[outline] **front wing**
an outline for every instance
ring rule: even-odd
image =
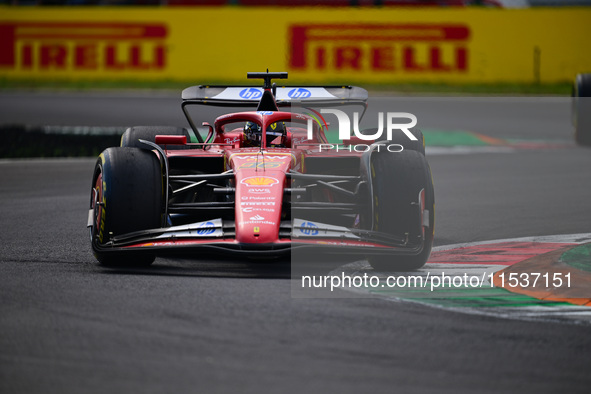
[[[281,224],[278,240],[271,243],[251,244],[239,243],[235,238],[234,223],[222,223],[221,218],[210,221],[187,225],[141,231],[115,237],[106,244],[102,245],[93,240],[93,248],[100,253],[152,254],[159,256],[168,256],[181,255],[185,257],[196,257],[205,253],[253,257],[262,256],[285,256],[296,250],[312,249],[320,253],[363,256],[376,255],[411,256],[421,254],[424,246],[423,238],[414,241],[373,231],[354,229],[294,219],[294,221]]]

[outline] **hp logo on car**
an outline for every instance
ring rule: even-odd
[[[300,99],[307,98],[311,97],[312,93],[307,89],[301,88],[296,88],[294,89],[293,89],[288,92],[288,96],[291,98]]]
[[[198,227],[197,234],[200,235],[209,235],[215,232],[215,224],[209,221],[207,222],[201,223]]]
[[[244,89],[239,93],[240,97],[244,98],[245,99],[257,99],[261,97],[262,93],[259,89],[255,88],[247,88],[245,89]]]
[[[303,222],[301,226],[300,230],[302,234],[310,236],[313,236],[318,235],[319,231],[318,230],[318,226],[311,222]]]

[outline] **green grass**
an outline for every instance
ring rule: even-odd
[[[361,86],[373,93],[417,94],[496,95],[570,95],[572,83],[568,82],[547,84],[524,83],[464,84],[422,83],[386,84],[368,84],[349,82],[348,84]],[[82,81],[66,80],[16,79],[0,78],[0,90],[105,90],[128,89],[151,90],[174,90],[179,91],[186,87],[205,83],[214,84],[237,84],[226,81],[204,81],[190,80],[186,81],[166,80],[152,81],[146,80],[142,81],[134,80],[90,80]],[[254,81],[245,81],[241,84],[250,85],[257,85]]]
[[[567,251],[561,255],[560,260],[561,261],[571,266],[584,271],[591,272],[591,243],[587,243],[576,247],[571,249]]]

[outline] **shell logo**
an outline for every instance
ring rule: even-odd
[[[252,177],[249,177],[242,180],[241,183],[250,186],[269,186],[274,185],[279,183],[280,182],[276,179],[271,177],[261,177],[256,176]]]

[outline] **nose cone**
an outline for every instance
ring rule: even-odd
[[[230,161],[235,172],[235,188],[236,192],[235,213],[236,240],[241,243],[271,243],[278,240],[282,209],[284,187],[286,178],[285,173],[289,170],[292,159],[292,154],[263,154],[251,153],[247,154],[235,154],[231,156]]]
[[[269,243],[277,240],[281,215],[282,202],[285,173],[275,171],[271,174],[237,177],[236,192],[237,199],[236,204],[236,237],[238,242],[245,243]]]

